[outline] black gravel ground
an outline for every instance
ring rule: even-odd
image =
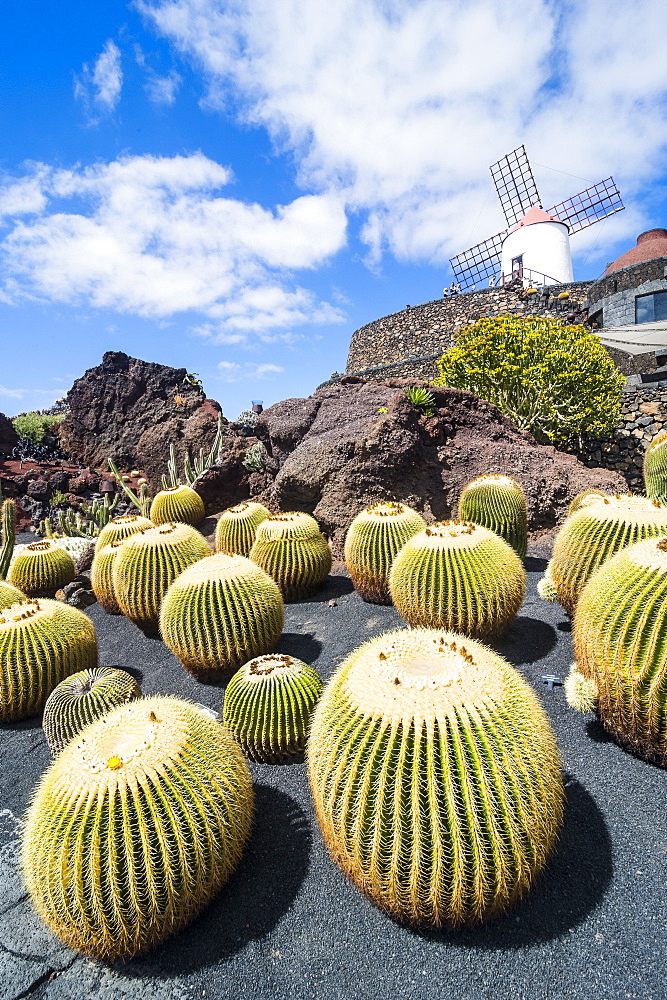
[[[566,773],[566,823],[550,864],[527,899],[503,918],[481,929],[455,933],[418,932],[390,921],[349,884],[327,855],[313,814],[304,764],[252,766],[256,791],[256,816],[252,836],[238,870],[208,910],[188,928],[154,952],[133,961],[107,966],[74,956],[45,932],[24,894],[15,868],[20,821],[38,778],[51,759],[37,719],[0,728],[0,1000],[29,996],[51,1000],[214,997],[255,1000],[375,1000],[378,994],[387,998],[479,1000],[557,1000],[561,998],[661,1000],[667,997],[666,962],[667,872],[666,772],[631,757],[606,738],[598,723],[569,711],[561,686],[550,690],[540,676],[553,673],[565,677],[571,658],[570,626],[559,606],[542,603],[534,589],[547,561],[537,549],[527,561],[529,593],[518,617],[497,647],[539,692],[557,733]],[[374,635],[405,624],[394,609],[363,604],[343,575],[333,576],[315,601],[287,606],[285,632],[278,648],[314,664],[325,680],[352,649]],[[144,693],[171,692],[221,710],[223,689],[197,684],[159,640],[146,639],[127,619],[108,616],[95,604],[88,612],[98,631],[102,664],[128,667],[140,677]]]

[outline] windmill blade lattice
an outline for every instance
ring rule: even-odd
[[[457,283],[464,289],[482,282],[498,273],[501,259],[502,243],[506,232],[502,232],[450,259],[450,263]]]
[[[567,224],[570,228],[571,234],[579,231],[603,219],[624,209],[619,191],[612,177],[603,180],[548,210],[548,214]]]
[[[517,223],[533,205],[541,207],[540,198],[525,149],[522,145],[492,165],[490,169],[499,199],[509,227]]]

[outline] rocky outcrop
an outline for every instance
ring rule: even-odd
[[[340,553],[347,525],[362,507],[380,499],[404,500],[422,512],[428,520],[440,520],[453,514],[462,488],[471,478],[486,472],[503,472],[517,479],[525,490],[529,507],[529,527],[532,532],[553,528],[565,515],[570,500],[582,489],[627,490],[620,475],[608,470],[588,469],[574,457],[536,443],[530,434],[521,431],[494,406],[465,391],[428,386],[435,397],[436,411],[429,419],[410,403],[403,390],[415,380],[371,382],[348,376],[336,384],[320,388],[309,399],[292,399],[275,404],[262,414],[253,432],[264,442],[271,463],[278,467],[272,484],[259,495],[276,509],[310,511],[332,539],[335,551]]]
[[[209,450],[215,437],[220,408],[216,401],[207,399],[201,388],[188,382],[186,368],[173,368],[132,358],[121,352],[106,352],[100,365],[85,372],[74,384],[66,396],[70,411],[60,426],[61,446],[85,466],[106,469],[108,457],[114,458],[121,469],[126,470],[136,466],[144,472],[154,489],[159,488],[161,475],[165,472],[170,444],[174,444],[178,461],[181,466],[187,447],[195,455],[201,446]]]
[[[18,436],[10,419],[0,412],[0,455],[9,455],[18,441]]]

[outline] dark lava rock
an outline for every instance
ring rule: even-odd
[[[16,445],[19,439],[17,434],[10,419],[0,412],[0,454],[10,455]]]
[[[588,469],[574,457],[547,446],[538,445],[530,434],[520,430],[494,406],[466,391],[428,386],[435,398],[435,415],[426,417],[408,401],[403,390],[409,385],[424,384],[408,378],[373,383],[349,376],[334,384],[321,387],[309,398],[282,401],[263,412],[254,430],[279,468],[274,483],[257,497],[282,510],[302,510],[312,513],[333,542],[334,552],[339,555],[349,523],[362,507],[379,500],[405,501],[433,521],[454,516],[460,491],[469,480],[483,473],[503,473],[518,479],[526,493],[529,509],[529,529],[533,532],[552,528],[564,517],[571,499],[581,490],[627,491],[627,487],[620,474],[600,469]]]
[[[66,396],[70,411],[59,427],[61,446],[86,466],[106,468],[109,456],[116,461],[122,472],[136,467],[142,470],[155,490],[160,488],[160,477],[166,470],[170,443],[174,444],[180,469],[186,448],[195,456],[201,447],[211,449],[216,432],[220,406],[215,402],[206,398],[200,388],[185,381],[186,368],[178,369],[129,357],[122,352],[106,352],[100,365],[85,372],[74,384]],[[230,429],[229,438],[235,436]]]
[[[91,568],[95,550],[95,543],[91,542],[90,546],[80,557],[75,564],[75,568],[78,575],[77,579],[81,578],[82,574],[88,574]]]

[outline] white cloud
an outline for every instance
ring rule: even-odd
[[[533,162],[597,181],[613,173],[628,201],[647,196],[647,187],[665,172],[667,121],[667,26],[663,0],[583,0],[576,4],[555,4],[550,0],[514,0],[513,4],[481,0],[294,0],[286,4],[268,0],[138,0],[139,7],[158,29],[203,69],[209,84],[208,103],[224,108],[241,106],[244,121],[267,128],[279,149],[294,153],[304,190],[343,193],[347,207],[361,212],[360,231],[375,264],[387,250],[403,261],[440,261],[505,227],[488,172],[488,165],[524,141]],[[534,167],[543,201],[548,206],[577,193],[586,183],[551,170]],[[625,237],[650,220],[650,204],[614,221],[613,232]],[[589,253],[596,228],[572,243]]]
[[[149,74],[146,84],[146,91],[149,97],[152,102],[159,105],[172,105],[175,101],[177,92],[183,79],[173,70],[167,76],[161,76],[153,74]]]
[[[263,379],[268,375],[280,374],[284,372],[284,368],[278,365],[270,363],[254,364],[247,362],[243,364],[232,362],[223,361],[218,363],[217,367],[220,374],[220,378],[228,382],[235,382],[243,380],[255,379],[259,380]]]
[[[5,385],[0,385],[0,396],[18,399],[22,399],[25,394],[29,391],[25,389],[10,389],[4,386]]]
[[[74,91],[75,97],[84,103],[92,124],[97,123],[97,118],[90,113],[92,107],[96,113],[110,113],[115,109],[120,98],[123,81],[120,50],[112,39],[108,38],[91,71],[88,64],[84,64],[80,75],[75,78]]]
[[[170,157],[139,156],[72,170],[54,170],[40,164],[33,167],[32,177],[43,200],[42,210],[31,220],[16,220],[0,245],[4,259],[5,295],[14,301],[27,296],[74,304],[83,303],[155,319],[165,319],[187,311],[199,312],[215,322],[217,335],[254,332],[264,334],[305,323],[325,323],[341,321],[340,311],[292,282],[293,269],[311,269],[323,263],[345,243],[346,216],[340,200],[335,194],[307,195],[274,210],[222,196],[219,191],[231,180],[231,171],[200,154]],[[11,193],[17,182],[6,182]]]

